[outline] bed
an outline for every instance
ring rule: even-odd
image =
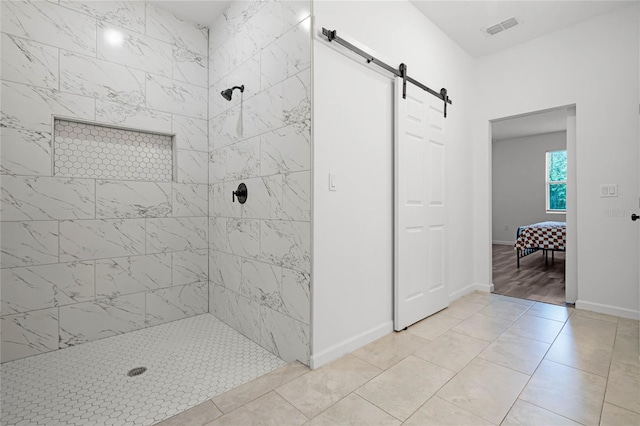
[[[520,268],[520,259],[536,252],[542,250],[546,262],[548,262],[548,253],[552,252],[552,261],[556,251],[565,251],[566,245],[566,222],[553,222],[547,221],[519,227],[517,231],[514,247],[517,255],[517,267]]]

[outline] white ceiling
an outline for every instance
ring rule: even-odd
[[[474,58],[499,51],[533,39],[545,34],[577,23],[621,7],[625,7],[638,0],[616,1],[609,0],[593,1],[570,0],[558,1],[480,1],[476,0],[458,1],[438,1],[410,0],[414,5],[444,32]],[[490,37],[485,31],[486,28],[506,20],[514,16],[520,24]]]
[[[546,33],[560,29],[590,18],[630,4],[639,0],[575,0],[553,1],[538,0],[520,1],[483,1],[477,0],[451,1],[410,0],[416,7],[474,58],[496,52],[530,40]],[[159,6],[186,20],[209,27],[232,0],[150,0]],[[513,16],[519,21],[519,25],[492,36],[485,34],[484,29]]]
[[[614,0],[588,1],[576,0],[552,1],[535,0],[525,1],[481,1],[477,0],[457,1],[441,1],[409,0],[442,30],[472,56],[477,57],[503,50],[545,34],[630,4],[633,0],[620,1]],[[554,132],[565,131],[567,111],[563,109],[537,113],[492,122],[492,140],[501,140]],[[209,27],[232,0],[151,0],[159,6],[184,19]],[[483,29],[514,16],[520,22],[517,26],[489,37]]]
[[[171,12],[175,15],[183,19],[208,27],[212,24],[215,20],[225,9],[232,0],[171,0],[150,0],[160,7]]]
[[[492,121],[492,141],[510,139],[541,134],[566,131],[567,127],[567,119],[568,113],[567,108],[556,109],[539,112],[516,117]]]

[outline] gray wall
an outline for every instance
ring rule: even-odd
[[[565,221],[566,214],[547,214],[545,196],[545,153],[549,151],[566,149],[566,132],[559,132],[512,139],[493,141],[492,160],[492,185],[493,241],[514,243],[516,230],[520,226],[543,221]]]

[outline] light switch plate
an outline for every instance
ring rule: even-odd
[[[618,197],[618,185],[616,184],[601,184],[600,187],[601,195],[599,196],[604,197]]]
[[[329,191],[337,191],[337,175],[334,173],[329,173]]]

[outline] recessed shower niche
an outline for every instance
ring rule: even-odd
[[[70,177],[116,179],[121,180],[141,180],[169,182],[173,181],[173,136],[161,133],[153,133],[107,126],[98,124],[60,119],[54,119],[54,175]]]

